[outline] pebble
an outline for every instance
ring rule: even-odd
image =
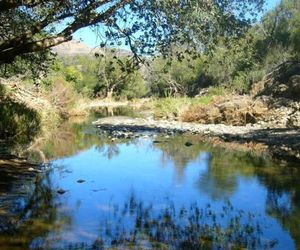
[[[38,169],[35,169],[31,167],[27,169],[29,170],[28,171],[32,172],[41,173],[42,173],[42,171]]]
[[[181,133],[190,132],[196,134],[203,134],[207,135],[212,134],[216,135],[227,134],[243,134],[257,130],[262,128],[262,126],[258,124],[254,125],[253,124],[245,126],[233,126],[221,124],[203,124],[189,123],[177,121],[169,122],[162,120],[154,121],[150,122],[144,119],[140,118],[120,118],[117,120],[114,118],[103,118],[93,123],[95,125],[99,128],[110,132],[110,138],[125,138],[127,139],[136,138],[136,134],[145,131],[150,131],[161,132],[166,134],[166,136],[171,135],[175,133]]]
[[[80,179],[76,181],[78,182],[76,183],[84,183],[86,181],[82,179]]]

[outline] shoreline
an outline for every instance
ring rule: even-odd
[[[252,143],[259,144],[267,148],[273,158],[286,161],[300,162],[300,128],[292,128],[276,127],[272,128],[256,124],[249,124],[245,126],[236,126],[220,124],[200,124],[175,121],[161,120],[155,120],[151,118],[135,118],[119,116],[109,117],[99,119],[92,124],[98,128],[110,132],[117,131],[119,136],[124,138],[132,136],[135,133],[149,131],[157,133],[176,134],[176,133],[185,134],[190,134],[203,136],[203,139],[208,141],[218,138],[218,144],[235,143],[242,145]]]

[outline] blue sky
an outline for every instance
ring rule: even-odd
[[[92,28],[83,28],[75,33],[73,37],[74,37],[74,39],[83,41],[84,43],[93,48],[99,46],[100,41],[98,39],[97,41],[97,36],[95,34],[91,29]],[[266,0],[266,10],[270,10],[274,8],[280,1],[281,0]]]

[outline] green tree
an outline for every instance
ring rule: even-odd
[[[205,70],[206,74],[212,77],[212,83],[216,85],[222,85],[233,89],[243,93],[248,91],[249,87],[252,83],[256,82],[257,78],[254,74],[251,74],[252,70],[256,69],[257,65],[257,60],[255,60],[255,50],[253,42],[252,43],[253,36],[250,31],[242,38],[237,40],[233,40],[229,48],[221,39],[213,52],[209,57],[205,66]]]
[[[95,96],[103,96],[107,98],[118,97],[122,96],[131,99],[135,97],[141,97],[146,94],[147,90],[146,89],[145,83],[141,75],[139,70],[139,66],[132,58],[124,57],[117,57],[113,51],[111,52],[107,52],[106,55],[99,55],[98,76],[99,77],[98,84],[95,86],[94,91]]]
[[[97,74],[98,68],[98,61],[94,58],[90,56],[87,56],[84,55],[75,57],[72,61],[74,65],[75,63],[78,69],[79,69],[82,76],[82,77],[81,81],[76,84],[76,88],[77,92],[81,93],[86,96],[88,97],[92,97],[93,95],[93,90],[98,83],[99,81]]]
[[[76,85],[76,84],[81,82],[83,78],[83,77],[81,73],[75,66],[70,66],[65,69],[65,77],[67,81],[72,82]]]
[[[193,59],[190,55],[183,53],[178,52],[177,57],[173,57],[173,60],[168,59],[164,59],[163,57],[156,58],[151,65],[150,73],[148,75],[148,82],[149,82],[152,94],[162,97],[170,96],[174,96],[195,95],[204,83],[202,77],[204,72],[204,68],[203,63],[205,56],[198,57]]]
[[[144,97],[148,94],[149,90],[144,79],[143,78],[140,71],[136,71],[132,73],[131,73],[128,80],[122,89],[119,90],[117,94],[120,98],[125,98],[129,100],[136,98],[140,98]]]
[[[248,91],[253,83],[260,81],[264,75],[271,72],[277,65],[289,60],[299,60],[300,22],[300,0],[283,0],[275,9],[270,11],[264,15],[261,22],[256,24],[247,31],[243,36],[238,39],[231,39],[230,45],[221,38],[208,58],[205,66],[207,75],[212,76],[214,84],[229,87],[240,93],[244,93]]]
[[[278,64],[296,57],[299,56],[299,50],[297,50],[298,43],[297,42],[297,37],[299,37],[300,31],[299,27],[300,13],[300,0],[282,0],[278,6],[273,10],[269,12],[264,16],[262,21],[258,28],[260,32],[260,36],[255,42],[255,48],[257,51],[257,57],[261,63],[270,66],[268,70]]]

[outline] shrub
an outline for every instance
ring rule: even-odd
[[[191,99],[185,97],[181,98],[177,98],[167,97],[168,98],[163,98],[155,100],[154,104],[155,112],[154,111],[156,119],[157,118],[167,118],[165,119],[174,118],[178,118],[184,110],[188,108],[188,107],[191,103]]]
[[[69,110],[74,106],[76,99],[78,99],[78,95],[75,91],[71,83],[68,82],[62,78],[57,78],[53,83],[48,97],[49,101],[55,106],[63,117],[67,117],[68,115]]]

